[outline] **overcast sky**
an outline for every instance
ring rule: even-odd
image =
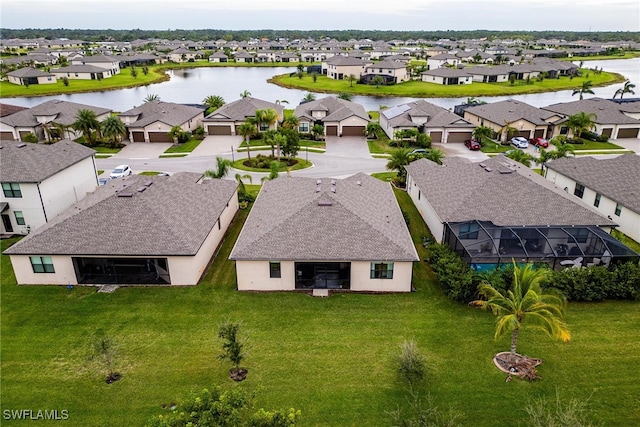
[[[0,28],[144,29],[297,29],[301,30],[320,29],[443,30],[528,30],[607,31],[640,31],[640,0],[367,0],[176,0],[0,0]]]

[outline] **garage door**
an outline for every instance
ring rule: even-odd
[[[472,132],[452,132],[448,134],[447,143],[463,143],[465,140],[472,139]]]
[[[534,131],[534,138],[544,138],[544,129],[538,129]]]
[[[223,126],[217,126],[209,125],[207,128],[207,133],[210,135],[232,135],[232,131],[230,126],[227,125]]]
[[[150,132],[148,133],[149,137],[149,142],[173,142],[173,140],[169,138],[168,132]]]
[[[442,132],[431,132],[430,134],[432,142],[434,142],[438,143],[442,142]]]
[[[342,129],[342,136],[364,136],[365,128],[364,126],[343,126]]]
[[[145,142],[145,139],[144,132],[138,131],[134,131],[136,132],[132,132],[133,143],[134,142]]]
[[[526,130],[528,131],[519,131],[513,136],[517,136],[522,137],[526,139],[529,139],[530,137],[530,131]]]
[[[326,135],[329,136],[337,136],[338,134],[338,127],[336,126],[327,126],[326,129]]]
[[[12,132],[2,131],[4,132],[0,132],[0,140],[9,141],[13,141],[14,139],[13,134]]]
[[[638,136],[639,128],[631,128],[627,129],[619,129],[617,138],[638,138]]]

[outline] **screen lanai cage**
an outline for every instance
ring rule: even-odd
[[[459,223],[446,223],[443,243],[447,244],[474,269],[478,271],[490,270],[510,263],[544,262],[554,269],[601,265],[640,259],[640,255],[630,249],[603,230],[594,226],[497,226],[489,222],[473,220]]]

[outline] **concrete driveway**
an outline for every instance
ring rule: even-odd
[[[354,157],[361,158],[369,158],[371,157],[365,137],[349,137],[345,136],[341,137],[329,136],[326,139],[326,154],[334,156]]]
[[[475,151],[470,150],[462,143],[433,143],[432,146],[433,148],[437,148],[445,152],[445,157],[456,157],[454,156],[464,157],[474,162],[479,161],[485,160],[489,158],[486,154],[479,150]]]
[[[214,136],[207,136],[198,146],[195,150],[191,152],[190,156],[217,156],[227,154],[231,154],[232,149],[235,153],[242,142],[242,136],[236,136],[216,135]]]
[[[113,159],[143,159],[158,158],[167,149],[173,145],[170,143],[153,143],[139,142],[137,143],[128,143],[122,150],[110,157]]]

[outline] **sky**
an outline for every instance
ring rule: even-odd
[[[640,31],[640,0],[381,0],[278,0],[270,2],[259,0],[0,0],[0,28],[139,29],[149,30],[186,29],[225,29],[230,30],[253,29],[332,30],[352,29],[371,30],[499,30],[524,31],[547,30],[578,31]]]

